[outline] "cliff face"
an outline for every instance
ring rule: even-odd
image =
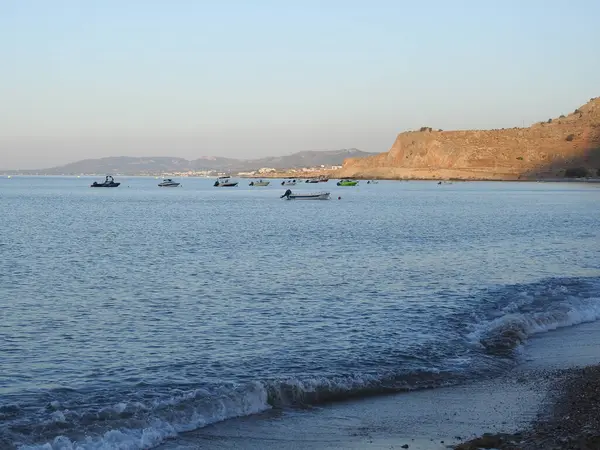
[[[400,133],[389,152],[365,158],[351,158],[344,161],[343,167],[337,175],[341,177],[407,179],[434,179],[445,178],[468,179],[535,179],[564,176],[567,169],[586,167],[589,174],[595,175],[600,166],[600,98],[596,98],[564,117],[553,118],[550,122],[537,123],[528,128],[472,131],[440,131],[430,130]]]

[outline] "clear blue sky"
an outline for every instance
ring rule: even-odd
[[[0,168],[40,168],[85,158],[121,155],[194,157],[212,155],[250,158],[311,149],[360,148],[369,151],[387,151],[399,131],[427,126],[446,129],[518,127],[569,112],[600,93],[600,2],[594,0],[412,1],[392,0],[346,1],[175,0],[1,0],[0,5]]]

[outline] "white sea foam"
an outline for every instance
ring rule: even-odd
[[[254,383],[241,390],[232,390],[229,395],[212,396],[196,405],[192,404],[184,404],[198,395],[196,391],[155,403],[156,410],[151,412],[162,413],[148,419],[144,428],[132,428],[124,427],[107,431],[102,436],[90,436],[80,440],[72,440],[65,436],[58,436],[50,442],[32,445],[22,445],[19,450],[133,450],[150,449],[159,445],[167,439],[175,437],[180,433],[200,428],[227,419],[259,413],[270,408],[267,399],[267,391],[260,383]],[[103,409],[110,417],[113,413],[124,412],[127,408],[126,403],[119,403],[108,411]],[[64,420],[65,416],[58,412],[54,412],[53,417],[57,420]],[[160,410],[170,406],[165,410]]]
[[[502,348],[511,349],[517,346],[533,335],[600,319],[600,297],[597,285],[586,286],[583,290],[580,286],[568,286],[558,285],[538,289],[530,292],[526,291],[519,292],[511,302],[499,311],[496,317],[478,322],[468,336],[471,342],[489,349]]]
[[[201,428],[207,425],[232,418],[259,413],[274,405],[279,406],[312,404],[404,388],[409,389],[444,384],[458,373],[472,370],[476,354],[448,358],[442,363],[443,371],[433,367],[413,372],[362,374],[332,377],[320,376],[300,379],[292,377],[244,386],[224,385],[219,388],[183,390],[150,400],[122,402],[98,410],[76,413],[67,410],[57,411],[64,405],[52,402],[52,421],[77,423],[80,419],[108,421],[107,426],[113,428],[101,434],[77,440],[62,435],[42,444],[21,446],[21,450],[131,450],[150,449],[181,433]],[[504,306],[476,320],[467,338],[488,351],[512,351],[530,336],[560,328],[600,319],[599,283],[587,282],[562,285],[558,283],[517,288],[512,292],[502,292]],[[503,359],[487,358],[486,363]]]

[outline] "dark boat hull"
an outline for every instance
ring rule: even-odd
[[[95,188],[101,188],[99,187],[106,188],[118,187],[121,184],[119,183],[111,183],[109,184],[93,184],[89,186]]]

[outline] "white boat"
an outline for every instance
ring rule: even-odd
[[[302,193],[294,193],[288,189],[280,198],[288,200],[330,200],[330,192]]]
[[[285,180],[281,182],[281,185],[284,186],[295,186],[296,184],[296,180],[294,179],[288,179],[290,180]]]
[[[258,180],[260,181],[253,181],[249,183],[249,186],[253,186],[258,187],[267,186],[271,183],[268,181]]]
[[[158,186],[161,187],[177,187],[181,184],[177,182],[175,182],[171,179],[164,179],[163,182],[159,183]]]
[[[238,182],[234,182],[230,181],[230,177],[228,176],[221,176],[223,177],[218,177],[213,186],[216,187],[234,187],[238,185]]]

